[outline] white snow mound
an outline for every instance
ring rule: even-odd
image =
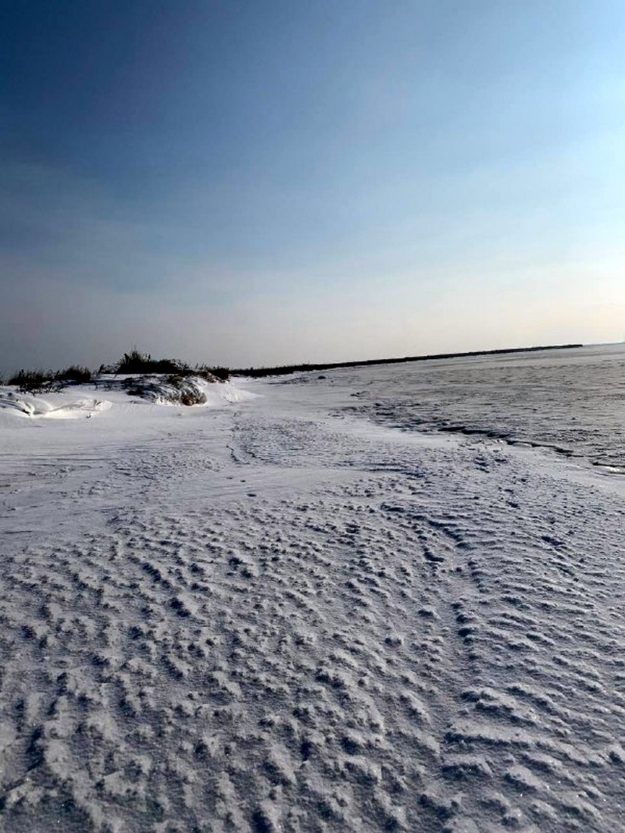
[[[139,398],[150,404],[158,405],[202,407],[222,407],[227,404],[236,403],[254,398],[258,395],[238,388],[230,382],[211,382],[195,376],[173,381],[171,376],[147,375],[143,376],[102,377],[87,385],[73,385],[59,391],[51,391],[40,394],[29,394],[7,386],[0,387],[0,413],[31,419],[71,419],[88,418],[95,414],[115,408]]]
[[[10,413],[20,417],[58,419],[72,419],[88,417],[97,412],[108,410],[112,403],[108,401],[91,398],[70,399],[71,395],[69,391],[63,396],[66,401],[56,405],[42,397],[16,392],[2,388],[0,392],[0,410]]]

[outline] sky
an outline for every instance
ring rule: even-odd
[[[565,342],[604,342],[625,339],[625,5],[619,0],[454,0],[167,0],[2,0],[0,15],[0,370],[111,362],[132,346],[160,355],[231,366],[342,360]]]

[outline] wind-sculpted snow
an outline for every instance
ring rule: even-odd
[[[312,385],[254,386],[264,397],[202,416],[159,418],[157,434],[138,436],[57,462],[32,455],[27,473],[8,456],[13,475],[0,483],[2,538],[1,580],[1,821],[10,833],[65,831],[244,831],[413,831],[461,833],[594,831],[608,833],[625,829],[625,570],[622,541],[625,513],[619,482],[574,471],[571,463],[480,440],[425,439],[334,415],[350,395],[330,378]]]
[[[553,449],[567,456],[585,457],[605,469],[625,474],[625,344],[581,349],[540,352],[518,355],[417,362],[399,366],[375,366],[351,375],[351,381],[362,386],[354,393],[353,409],[382,423],[410,430],[437,431],[488,437],[514,444],[522,443]],[[349,378],[349,371],[341,371],[343,378]]]
[[[111,407],[111,403],[104,399],[100,399],[81,397],[72,399],[68,398],[61,404],[55,406],[39,396],[34,396],[0,388],[0,412],[4,412],[13,416],[24,417],[35,419],[39,418],[54,419],[73,419],[89,417],[96,413],[107,410]]]

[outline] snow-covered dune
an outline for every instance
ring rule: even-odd
[[[461,833],[594,831],[608,833],[625,830],[625,567],[622,538],[625,511],[623,484],[563,458],[485,440],[409,433],[371,423],[349,409],[365,378],[351,374],[217,386],[224,408],[162,407],[110,391],[111,409],[83,422],[10,419],[0,423],[1,637],[1,820],[11,833],[63,831],[245,831],[413,831]]]
[[[55,390],[26,393],[13,386],[0,386],[0,417],[13,416],[37,419],[78,419],[92,416],[115,407],[117,412],[121,406],[125,412],[130,403],[129,396],[157,405],[215,407],[245,401],[255,395],[230,382],[210,382],[200,377],[192,377],[176,379],[162,375],[134,376],[111,376],[98,377],[93,383],[67,386]],[[120,412],[114,415],[124,418]]]
[[[35,418],[70,419],[88,416],[106,410],[111,407],[111,401],[92,398],[78,397],[66,394],[61,397],[56,397],[56,405],[43,396],[31,395],[0,387],[0,412],[22,417]]]

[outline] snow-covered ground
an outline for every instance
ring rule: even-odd
[[[62,831],[178,832],[411,831],[459,833],[625,831],[625,567],[623,542],[625,482],[572,459],[476,437],[408,432],[373,422],[355,408],[377,370],[365,369],[214,386],[207,406],[164,406],[84,387],[30,401],[30,416],[3,389],[0,393],[0,530],[2,538],[0,617],[0,824],[11,833]]]

